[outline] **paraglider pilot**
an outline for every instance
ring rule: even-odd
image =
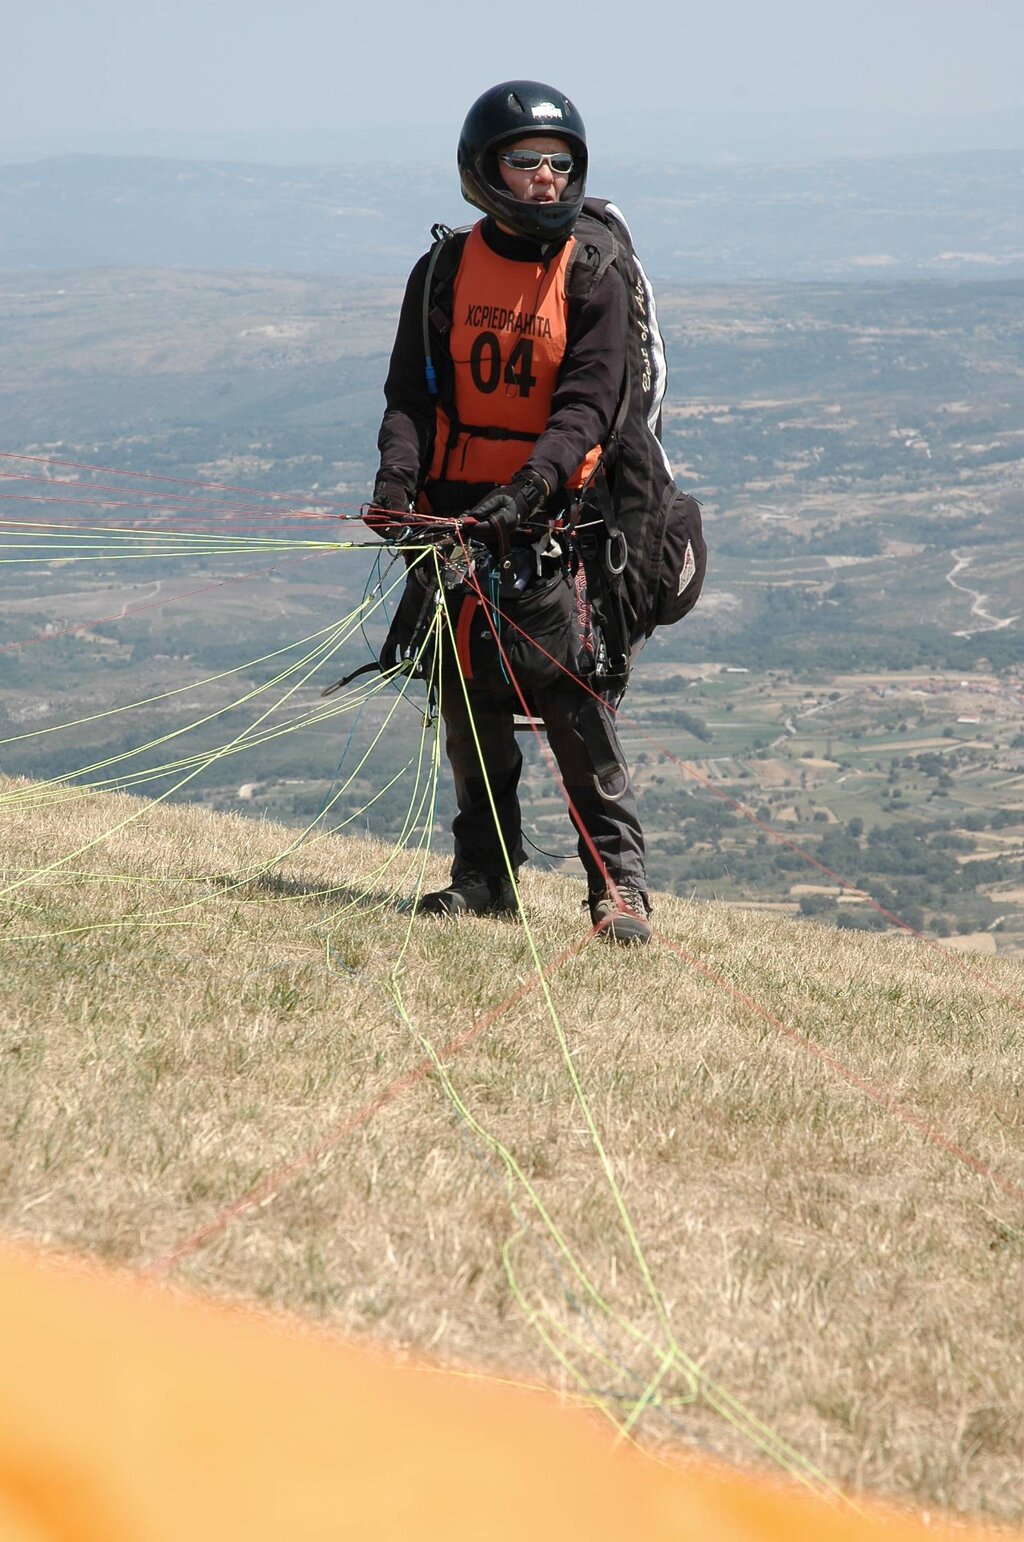
[[[457,154],[463,195],[484,214],[468,234],[452,237],[417,262],[408,280],[385,388],[386,408],[379,434],[380,465],[366,522],[391,538],[411,518],[466,516],[462,527],[493,553],[484,604],[480,579],[445,592],[448,619],[441,645],[440,700],[457,802],[450,884],[419,899],[418,911],[438,915],[513,913],[519,908],[513,877],[525,859],[518,793],[522,759],[512,724],[522,708],[516,683],[543,725],[567,794],[597,937],[621,943],[645,943],[651,936],[644,842],[633,785],[607,701],[584,689],[594,649],[581,569],[569,561],[569,544],[556,523],[596,464],[616,418],[625,367],[627,296],[619,274],[609,267],[581,304],[566,295],[566,277],[588,170],[586,131],[578,109],[563,93],[540,82],[512,80],[489,89],[470,107]],[[412,566],[399,618],[421,614],[427,563]]]

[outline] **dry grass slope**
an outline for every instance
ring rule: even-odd
[[[369,841],[321,836],[278,864],[292,831],[165,805],[106,835],[143,805],[127,797],[67,794],[55,801],[0,780],[2,989],[0,1000],[0,1189],[5,1230],[141,1265],[165,1255],[277,1167],[316,1147],[444,1042],[475,1024],[479,1030],[448,1061],[449,1086],[435,1073],[419,1078],[174,1267],[179,1278],[325,1318],[341,1328],[585,1393],[623,1420],[652,1381],[667,1330],[700,1368],[831,1479],[929,1505],[1017,1518],[1024,1514],[1024,1226],[1019,1202],[892,1115],[757,1015],[749,997],[1017,1184],[1024,1187],[1022,1012],[946,955],[899,937],[873,938],[663,897],[654,916],[663,942],[637,952],[582,946],[581,886],[527,875],[523,894],[555,1008],[548,1010],[522,926],[486,920],[411,924],[392,896],[414,887],[413,858]],[[742,1463],[759,1453],[676,1359],[637,1420],[648,1440],[698,1442]],[[556,1021],[600,1132],[656,1291],[650,1291],[571,1081]],[[995,986],[1024,996],[1022,963],[994,958],[981,966]],[[723,980],[718,985],[670,947],[674,941]]]

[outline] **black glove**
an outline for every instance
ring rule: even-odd
[[[370,506],[362,518],[369,528],[386,539],[392,538],[407,525],[410,508],[410,499],[406,488],[395,476],[382,472],[377,475]],[[389,518],[389,510],[401,515],[398,519]]]
[[[467,519],[476,522],[482,527],[477,534],[486,544],[494,544],[501,553],[507,548],[509,535],[525,520],[529,520],[542,508],[551,492],[547,482],[534,471],[524,468],[516,473],[509,483],[496,488],[467,512]]]

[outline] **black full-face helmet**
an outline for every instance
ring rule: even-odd
[[[573,103],[559,90],[536,81],[513,80],[496,85],[481,95],[467,113],[459,141],[458,162],[464,198],[524,237],[545,244],[564,241],[572,230],[583,203],[587,171],[586,132],[582,118]],[[573,156],[573,170],[559,201],[535,204],[514,198],[501,175],[497,154],[510,143],[534,135],[554,135],[566,141]]]

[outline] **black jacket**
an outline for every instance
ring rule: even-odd
[[[523,462],[558,490],[593,446],[604,442],[615,418],[625,366],[627,299],[619,274],[609,268],[585,301],[569,304],[566,351],[558,377],[547,427]],[[426,253],[416,264],[408,280],[384,391],[387,405],[378,437],[381,472],[402,482],[412,497],[421,487],[433,453],[437,399],[427,392],[423,338],[423,296],[428,257]],[[542,249],[530,241],[507,235],[488,217],[482,223],[483,236],[490,248],[503,257],[535,263],[543,259]]]

